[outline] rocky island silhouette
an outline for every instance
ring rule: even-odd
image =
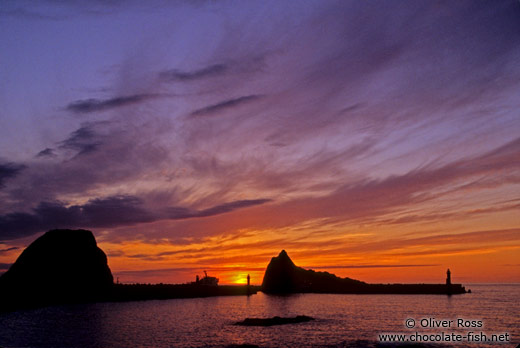
[[[371,284],[361,281],[348,278],[341,278],[328,272],[317,272],[313,270],[309,270],[296,266],[290,258],[285,250],[282,250],[278,256],[272,258],[265,272],[262,287],[262,292],[271,294],[302,293],[325,293],[348,294],[442,294],[446,295],[467,293],[465,289],[461,284],[452,284],[450,273],[445,284]]]
[[[467,292],[461,284],[452,284],[449,272],[445,284],[371,284],[348,278],[341,278],[327,272],[318,272],[296,266],[283,249],[278,256],[272,258],[266,269],[261,287],[248,284],[244,285],[218,285],[218,279],[209,276],[187,284],[115,284],[104,252],[98,247],[94,236],[91,231],[62,229],[49,231],[37,239],[26,248],[7,272],[0,276],[0,311],[6,311],[60,304],[109,301],[124,301],[240,295],[251,295],[260,290],[268,294],[314,293],[371,294],[461,294]]]

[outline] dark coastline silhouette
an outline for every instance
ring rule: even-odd
[[[105,254],[97,245],[94,235],[88,230],[78,230],[63,229],[49,231],[37,239],[26,248],[7,272],[0,276],[0,312],[62,304],[114,301],[113,302],[142,300],[223,296],[246,295],[254,294],[259,290],[259,286],[228,286],[217,285],[218,279],[207,276],[199,281],[188,284],[114,284],[112,274]]]
[[[265,272],[262,287],[262,292],[273,294],[308,293],[381,294],[461,294],[467,292],[461,284],[451,284],[451,275],[449,272],[446,284],[371,284],[349,278],[341,278],[327,272],[317,272],[313,270],[309,270],[296,266],[285,251],[283,249],[278,256],[272,258]]]
[[[91,231],[62,229],[49,231],[37,239],[26,248],[7,272],[0,276],[0,311],[6,311],[60,304],[109,301],[125,301],[222,296],[249,295],[262,291],[269,294],[314,293],[393,294],[461,294],[467,292],[461,284],[451,284],[451,273],[447,275],[446,284],[371,284],[348,278],[341,278],[327,272],[318,272],[304,269],[295,265],[283,249],[277,257],[272,258],[265,272],[262,286],[247,285],[218,285],[218,278],[207,276],[189,284],[115,284],[104,252],[99,248]]]

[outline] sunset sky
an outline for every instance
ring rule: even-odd
[[[4,272],[30,242],[52,228],[85,228],[93,231],[100,247],[106,252],[112,272],[122,282],[187,282],[206,271],[228,284],[244,282],[247,274],[259,285],[269,260],[284,248],[297,265],[370,282],[444,282],[448,266],[455,283],[488,282],[520,282],[520,7],[519,1],[63,1],[1,1],[0,5],[0,272]]]

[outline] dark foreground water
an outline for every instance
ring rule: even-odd
[[[381,345],[379,335],[383,333],[400,333],[409,335],[414,333],[439,335],[455,332],[465,335],[470,331],[479,336],[481,331],[489,338],[494,334],[509,334],[510,342],[489,345],[465,340],[456,347],[516,347],[520,342],[520,284],[514,285],[471,285],[472,294],[451,296],[433,295],[343,295],[303,294],[284,297],[266,295],[262,293],[248,297],[222,297],[117,303],[106,303],[55,307],[4,314],[0,314],[0,347],[223,347],[231,345],[252,344],[265,347],[391,347],[396,345]],[[295,316],[301,314],[315,317],[315,321],[305,323],[267,327],[241,327],[232,324],[249,317]],[[450,328],[423,328],[420,321],[424,318],[454,320]],[[483,326],[464,329],[456,328],[458,318],[483,322]],[[416,327],[412,330],[405,327],[406,318],[415,319]],[[431,347],[443,347],[447,343],[433,343]]]

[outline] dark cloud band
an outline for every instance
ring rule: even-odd
[[[159,78],[165,81],[190,81],[210,77],[221,75],[228,71],[228,66],[223,64],[215,64],[202,69],[189,72],[185,72],[178,70],[174,69],[165,71],[159,73]]]
[[[23,212],[15,212],[0,216],[0,238],[4,240],[10,240],[24,237],[53,228],[87,228],[124,226],[166,219],[178,219],[199,218],[222,214],[243,208],[266,203],[269,199],[241,200],[222,204],[203,210],[195,210],[179,207],[171,208],[162,213],[152,213],[145,208],[141,199],[133,196],[112,196],[107,198],[90,200],[86,204],[69,206],[61,202],[41,202],[31,213]]]
[[[60,148],[65,149],[76,151],[77,155],[81,155],[89,153],[95,151],[101,145],[100,136],[95,132],[94,127],[95,124],[84,124],[79,128],[71,133],[69,137],[60,143]]]
[[[6,180],[10,178],[16,177],[25,167],[26,166],[18,164],[10,163],[0,163],[0,187],[1,189],[4,185]]]
[[[55,156],[54,150],[50,148],[47,148],[39,152],[36,156],[38,158],[47,157],[51,157]]]
[[[192,116],[204,116],[211,115],[218,112],[251,102],[260,98],[260,95],[247,95],[249,96],[244,96],[237,98],[228,100],[196,110],[190,114]]]
[[[240,200],[232,202],[221,204],[207,209],[201,210],[191,210],[186,208],[180,207],[173,207],[168,209],[167,217],[170,219],[183,219],[199,217],[206,217],[225,213],[242,208],[249,207],[266,203],[272,201],[269,199],[259,199],[255,200]]]
[[[83,205],[78,205],[68,206],[61,202],[42,202],[34,209],[32,213],[20,212],[11,213],[0,216],[0,238],[6,240],[19,238],[32,235],[32,234],[54,228],[102,227],[110,227],[121,225],[152,221],[153,217],[141,207],[141,202],[138,198],[129,196],[116,196],[103,199],[95,199],[90,201]]]
[[[135,104],[145,101],[152,98],[157,97],[156,95],[146,94],[135,94],[137,95],[124,96],[120,96],[109,99],[101,100],[97,99],[93,99],[79,100],[68,105],[67,105],[66,109],[75,113],[88,113],[102,111],[117,108],[128,105]]]

